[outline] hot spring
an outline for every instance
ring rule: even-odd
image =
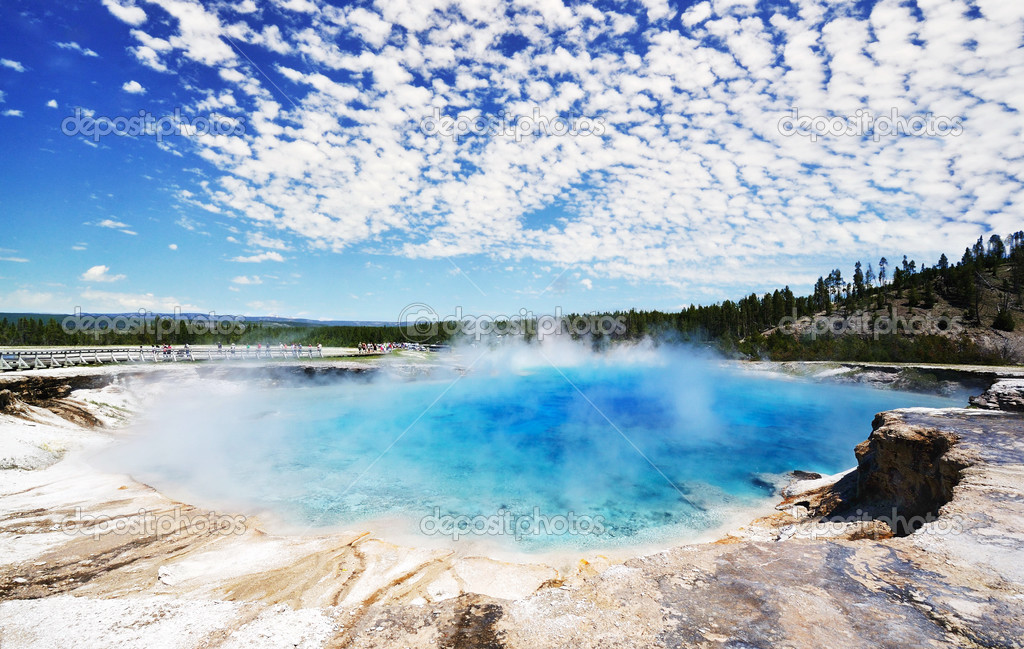
[[[875,412],[913,406],[946,407],[962,405],[965,400],[795,379],[743,370],[678,352],[647,352],[632,355],[514,358],[503,354],[483,360],[463,357],[460,368],[436,364],[423,376],[384,370],[372,379],[301,381],[274,384],[264,381],[199,379],[163,389],[124,443],[104,454],[103,465],[127,472],[168,494],[211,509],[268,515],[291,528],[314,532],[330,528],[389,530],[407,538],[484,541],[522,552],[607,549],[693,540],[735,523],[735,514],[776,501],[766,483],[773,476],[797,469],[832,474],[854,466],[854,446],[868,436]]]

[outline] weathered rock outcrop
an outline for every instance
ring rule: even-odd
[[[855,451],[858,462],[856,505],[869,510],[895,510],[902,519],[916,519],[937,515],[939,508],[953,498],[953,491],[965,466],[960,456],[949,452],[957,442],[957,434],[948,430],[909,425],[899,412],[878,413],[873,423],[873,431],[868,440],[858,445]],[[914,531],[901,522],[893,531],[898,535],[906,535]]]
[[[979,396],[970,398],[970,402],[973,406],[986,409],[1001,410],[1009,412],[1024,412],[1024,379],[1001,379],[991,386],[986,392]]]

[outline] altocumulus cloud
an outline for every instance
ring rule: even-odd
[[[357,9],[311,0],[252,4],[168,0],[137,5],[126,0],[102,0],[136,41],[131,51],[141,64],[162,71],[202,65],[219,81],[195,90],[193,107],[245,116],[245,132],[194,137],[198,153],[222,173],[206,187],[205,203],[261,227],[273,226],[324,250],[370,246],[413,258],[481,254],[564,265],[587,263],[589,274],[690,285],[758,284],[768,273],[778,281],[806,281],[816,253],[872,254],[887,246],[924,254],[951,250],[983,232],[1016,230],[1024,214],[1024,89],[1018,78],[1024,63],[1024,3],[1001,0],[918,0],[914,9],[896,0],[869,2],[806,0],[700,2],[680,14],[664,2],[587,4],[390,0]],[[964,132],[956,137],[791,137],[780,132],[779,122],[794,109],[808,115],[934,115],[960,118]],[[601,135],[447,138],[425,134],[420,124],[436,109],[446,116],[508,114],[601,118]],[[531,214],[555,208],[562,217],[538,224]],[[282,261],[280,254],[265,252],[234,261]]]

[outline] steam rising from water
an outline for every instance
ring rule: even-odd
[[[408,532],[417,532],[422,518],[435,515],[465,516],[528,515],[600,517],[603,534],[528,535],[498,539],[526,551],[557,547],[598,548],[691,538],[723,524],[730,512],[771,497],[755,476],[798,469],[832,473],[854,465],[853,446],[868,435],[873,413],[894,407],[959,405],[950,399],[799,381],[738,371],[692,351],[640,345],[598,354],[571,342],[550,339],[543,344],[463,347],[456,354],[426,361],[395,356],[372,379],[296,380],[274,385],[266,381],[197,379],[165,387],[135,429],[136,436],[102,458],[107,467],[126,471],[173,496],[223,510],[268,511],[298,527],[359,526],[376,519],[400,519]]]

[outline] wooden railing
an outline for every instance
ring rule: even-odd
[[[102,348],[91,349],[85,348],[15,350],[0,351],[0,371],[36,369],[81,365],[156,362],[177,362],[227,360],[265,360],[287,358],[324,358],[322,350],[312,347],[295,348],[291,347],[265,347],[258,349],[239,347],[224,347],[220,349],[205,346],[187,349],[180,347],[168,350],[160,347]]]

